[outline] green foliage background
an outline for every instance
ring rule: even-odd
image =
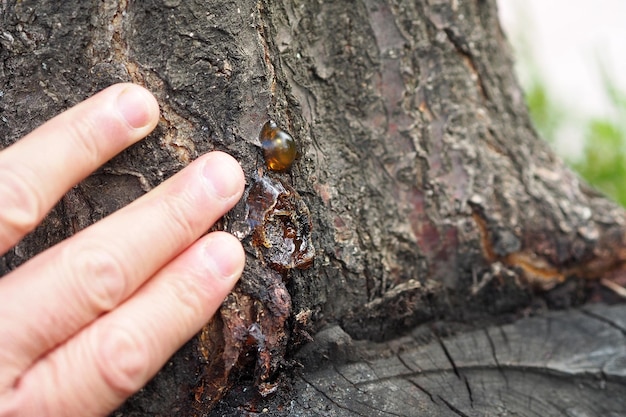
[[[590,117],[582,121],[584,132],[584,150],[580,158],[563,157],[588,183],[626,207],[626,94],[618,90],[606,75],[604,81],[605,92],[615,110],[614,116],[607,116],[602,118]],[[530,87],[526,88],[526,100],[531,113],[531,117],[539,133],[548,141],[554,143],[556,133],[574,116],[568,115],[565,108],[551,97],[545,84],[538,75],[534,75]]]
[[[560,156],[592,186],[626,207],[626,93],[620,90],[602,65],[601,56],[590,57],[591,66],[596,64],[602,77],[604,94],[613,108],[611,114],[603,117],[584,116],[582,121],[579,115],[572,114],[567,105],[559,101],[552,95],[537,63],[534,51],[536,46],[531,41],[529,35],[535,25],[524,3],[520,3],[516,11],[518,17],[523,23],[525,30],[509,33],[518,68],[527,77],[522,77],[522,85],[525,90],[526,101],[535,127],[541,136],[554,145],[559,132],[566,131],[565,127],[575,126],[583,131],[583,153],[574,157],[564,154]],[[576,148],[577,143],[571,145]]]

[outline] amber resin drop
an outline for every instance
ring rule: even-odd
[[[264,124],[259,135],[259,139],[262,146],[267,167],[271,170],[278,171],[283,171],[289,169],[297,156],[297,151],[296,142],[290,134],[279,128],[275,122],[271,120]]]

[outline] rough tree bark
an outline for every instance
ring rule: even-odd
[[[597,305],[504,323],[544,307],[569,307],[611,296],[597,282],[623,283],[626,248],[623,210],[588,188],[557,159],[533,131],[513,72],[509,50],[498,23],[495,0],[225,1],[145,0],[58,1],[6,0],[0,2],[0,139],[4,147],[50,117],[111,83],[130,80],[147,86],[159,99],[163,117],[150,138],[120,155],[69,192],[40,227],[0,260],[0,272],[5,273],[39,252],[114,211],[161,182],[203,152],[219,148],[237,157],[247,174],[248,186],[243,200],[217,226],[238,235],[247,250],[247,266],[240,284],[211,323],[173,358],[147,387],[116,412],[116,416],[171,415],[347,415],[351,416],[446,415],[624,415],[625,307]],[[260,127],[271,118],[298,139],[301,156],[289,171],[279,173],[266,170],[258,138]]]

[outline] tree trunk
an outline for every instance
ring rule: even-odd
[[[626,413],[624,401],[624,307],[591,307],[503,324],[542,307],[568,307],[611,297],[598,282],[624,282],[625,231],[623,210],[588,188],[557,159],[533,131],[512,68],[509,48],[498,24],[495,0],[228,1],[59,1],[6,0],[0,3],[0,139],[5,147],[47,119],[111,83],[128,80],[144,85],[158,97],[163,116],[154,134],[117,157],[69,192],[41,226],[1,259],[0,271],[6,273],[37,253],[120,208],[209,150],[224,150],[239,160],[249,180],[243,200],[216,226],[240,237],[247,252],[247,265],[240,283],[203,331],[175,355],[148,387],[127,402],[115,415],[249,415],[267,408],[269,415],[523,415],[605,415]],[[260,127],[270,118],[298,141],[299,157],[290,169],[279,173],[266,168],[259,138]]]

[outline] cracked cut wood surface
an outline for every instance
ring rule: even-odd
[[[353,339],[372,344],[392,340],[427,322],[444,331],[461,323],[491,324],[513,318],[530,305],[570,306],[607,296],[598,281],[624,283],[625,230],[623,209],[589,189],[552,154],[531,128],[521,92],[514,79],[508,47],[498,24],[495,0],[279,1],[247,0],[187,2],[178,0],[98,1],[5,0],[0,3],[0,141],[6,146],[51,116],[111,83],[130,80],[144,85],[156,94],[162,111],[160,124],[148,139],[123,153],[69,192],[40,227],[0,260],[0,272],[10,271],[40,251],[109,214],[155,186],[202,153],[217,148],[239,159],[249,182],[243,201],[217,225],[241,238],[247,251],[247,266],[240,284],[211,323],[173,358],[150,385],[118,411],[116,415],[208,415],[225,394],[236,395],[241,403],[233,409],[255,411],[265,401],[280,400],[298,363],[293,356],[322,327],[336,325]],[[268,173],[264,166],[258,131],[271,118],[297,140],[302,155],[288,172]],[[290,260],[274,250],[281,243],[289,251],[291,236],[309,236],[315,255],[308,269],[277,268],[264,254]],[[285,189],[282,203],[272,202],[263,209],[263,230],[249,216],[257,184],[273,184],[272,189]],[[421,379],[421,400],[462,408],[463,389],[439,393]],[[332,408],[343,403],[309,378],[318,398]],[[513,381],[518,368],[493,373],[484,366],[470,371]],[[450,383],[471,388],[474,405],[479,403],[478,385],[453,375]],[[449,363],[440,360],[441,373],[428,373],[432,384],[449,375]],[[513,386],[510,399],[502,393],[502,407],[518,410]],[[254,232],[273,245],[270,251],[255,245]],[[562,319],[574,326],[578,317],[575,313]],[[460,360],[450,347],[447,354],[456,364]],[[537,345],[538,358],[551,352]],[[588,391],[604,402],[602,390]],[[312,362],[301,359],[307,376]],[[288,214],[278,206],[298,208]],[[438,344],[410,349],[437,349]]]
[[[584,308],[578,311],[559,312],[521,320],[513,324],[486,328],[436,340],[427,344],[420,343],[421,334],[414,334],[378,347],[376,354],[384,357],[346,364],[328,364],[317,371],[304,373],[295,385],[296,401],[282,415],[314,416],[325,415],[383,417],[400,416],[572,416],[581,417],[604,416],[617,417],[626,415],[626,308],[622,306],[609,307],[598,305]],[[317,348],[327,353],[341,345],[343,350],[358,349],[339,329],[327,329],[323,339],[327,344]]]

